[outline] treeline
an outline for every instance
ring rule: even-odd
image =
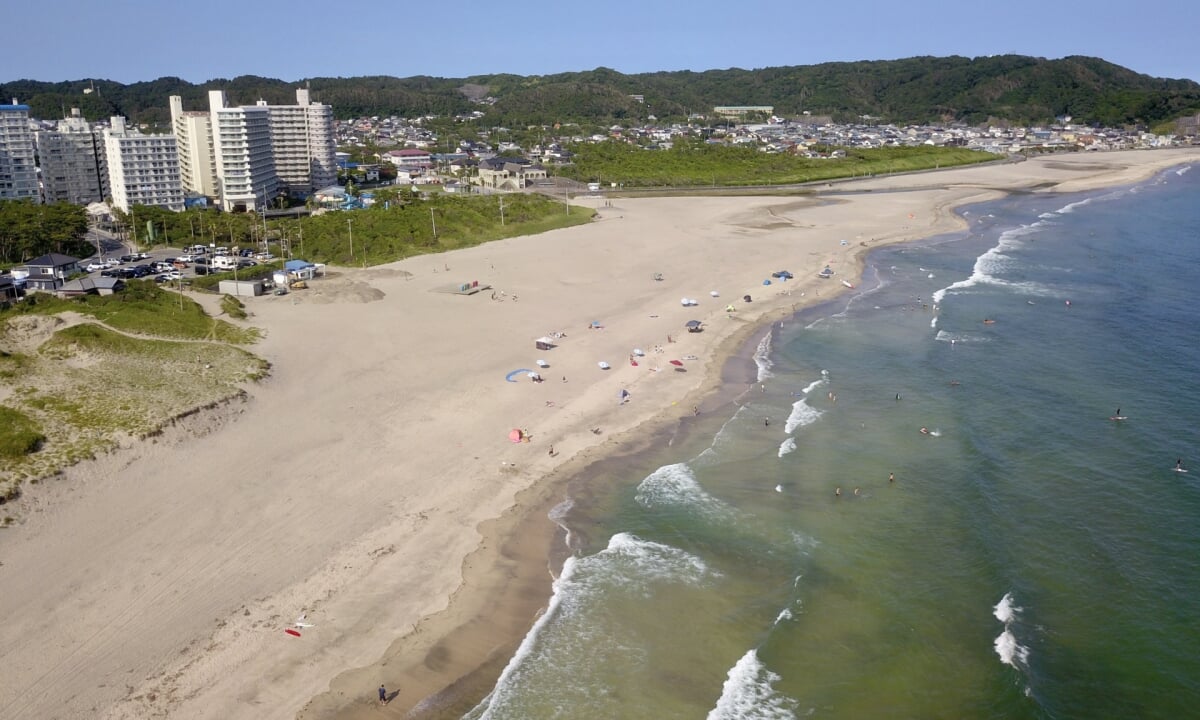
[[[45,205],[24,201],[0,200],[0,266],[13,266],[51,252],[82,258],[93,255],[96,249],[86,241],[87,223],[86,211],[83,207],[64,203]]]
[[[460,79],[413,77],[310,78],[293,82],[250,76],[213,80],[197,85],[172,77],[127,85],[99,79],[52,83],[25,80],[0,84],[0,97],[15,97],[31,105],[35,117],[58,118],[66,107],[79,107],[90,120],[121,113],[137,122],[163,123],[168,119],[167,97],[181,94],[187,109],[207,109],[207,90],[224,89],[233,103],[293,103],[297,87],[309,85],[314,100],[330,104],[339,117],[452,115],[482,108],[488,112],[487,125],[521,126],[573,122],[592,124],[644,122],[652,114],[660,120],[681,120],[691,113],[708,113],[716,105],[771,105],[782,115],[792,117],[807,112],[849,122],[865,115],[896,124],[914,123],[1007,121],[1022,124],[1042,124],[1066,114],[1080,122],[1109,126],[1153,124],[1200,111],[1200,85],[1193,81],[1153,78],[1097,58],[1074,56],[1055,60],[1015,55],[983,57],[917,57],[898,60],[827,63],[807,66],[625,74],[606,68],[544,76],[486,75]],[[488,94],[497,100],[494,106],[482,106],[471,101]]]

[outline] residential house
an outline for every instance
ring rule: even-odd
[[[410,170],[431,168],[433,165],[432,155],[428,151],[414,148],[406,148],[397,150],[392,150],[383,154],[383,159],[393,163],[397,168]]]
[[[53,292],[62,286],[70,275],[81,271],[78,259],[56,253],[51,253],[27,262],[25,266],[29,274],[26,280],[28,290],[39,290]]]
[[[547,171],[541,166],[531,164],[529,160],[522,158],[493,157],[480,161],[478,172],[475,182],[483,187],[500,190],[519,190],[548,179]]]

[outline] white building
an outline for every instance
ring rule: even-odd
[[[257,210],[267,206],[282,192],[302,197],[337,181],[337,170],[333,115],[331,106],[311,102],[308,89],[297,89],[297,105],[268,105],[263,99],[250,106],[228,106],[224,91],[209,91],[209,112],[203,113],[183,111],[181,97],[171,96],[170,103],[173,127],[180,144],[181,169],[187,191],[215,198],[225,210]]]
[[[210,110],[215,166],[219,186],[219,203],[225,211],[253,211],[267,208],[278,194],[279,188],[271,137],[271,127],[269,111],[264,101],[254,106],[227,107],[224,90],[209,91]]]
[[[271,122],[272,145],[275,157],[276,171],[281,185],[291,194],[305,196],[316,190],[335,183],[337,179],[336,150],[333,126],[333,112],[331,106],[311,102],[308,89],[296,89],[297,104],[293,106],[267,106]]]
[[[41,202],[35,157],[34,133],[30,130],[29,106],[17,104],[14,100],[12,105],[0,105],[0,200],[25,199]]]
[[[38,156],[42,174],[43,196],[46,203],[64,202],[81,205],[103,201],[109,193],[107,163],[102,135],[80,116],[78,108],[71,108],[71,117],[58,121],[56,130],[44,130],[36,133]]]
[[[104,131],[105,146],[113,205],[128,213],[132,205],[148,205],[164,207],[174,211],[182,211],[184,198],[177,151],[176,138],[172,135],[143,135],[139,131],[127,128],[125,118],[117,116],[112,118],[110,127]]]
[[[213,198],[218,196],[218,186],[213,148],[213,136],[211,128],[211,113],[206,111],[183,111],[181,96],[170,96],[169,101],[173,133],[176,136],[182,182],[185,192]]]

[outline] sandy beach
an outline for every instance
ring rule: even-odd
[[[192,417],[154,439],[73,468],[64,477],[29,488],[14,512],[21,520],[0,534],[0,718],[182,718],[403,717],[435,714],[498,672],[548,596],[557,529],[546,513],[565,497],[565,482],[600,458],[634,449],[712,402],[725,361],[768,322],[857,284],[863,254],[871,248],[962,228],[954,208],[1010,192],[1073,192],[1136,182],[1172,165],[1200,161],[1195,149],[1050,156],[1021,162],[838,183],[811,196],[619,199],[577,199],[600,213],[589,225],[366,269],[336,269],[307,290],[250,300],[251,322],[267,335],[252,351],[272,362],[271,378],[247,388],[248,398]],[[443,292],[445,286],[475,281],[493,288],[472,296]],[[534,339],[562,333],[553,350],[536,350]],[[374,694],[381,683],[398,695],[381,708]],[[762,284],[776,270],[790,270],[795,280]],[[512,429],[528,430],[530,442],[510,442]],[[705,332],[687,333],[688,320],[702,320]],[[832,281],[816,277],[826,264],[838,273]],[[299,638],[284,634],[303,615]]]

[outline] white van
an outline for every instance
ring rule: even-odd
[[[239,258],[227,255],[217,255],[211,259],[211,267],[218,270],[231,270],[237,267]]]

